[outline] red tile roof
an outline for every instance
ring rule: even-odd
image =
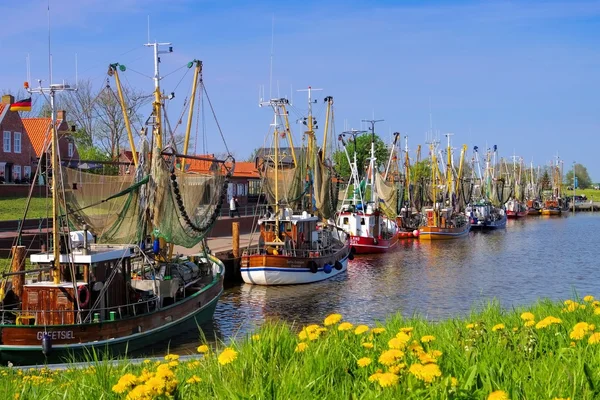
[[[0,103],[0,115],[1,115],[4,109],[7,105],[8,104]]]
[[[233,176],[238,177],[257,178],[261,178],[254,162],[235,162],[235,169]]]
[[[50,144],[49,130],[51,118],[22,118],[23,124],[37,157],[40,157],[43,151],[44,143]],[[57,120],[57,130],[60,126],[63,120]]]

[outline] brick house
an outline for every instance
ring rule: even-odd
[[[35,155],[38,160],[42,157],[42,154],[50,151],[51,145],[51,117],[43,117],[41,118],[22,118],[22,122],[28,137],[32,144]],[[79,162],[79,154],[71,134],[71,130],[66,119],[66,111],[57,111],[56,127],[58,131],[58,139],[59,155],[62,165],[76,167]]]
[[[34,148],[28,136],[23,122],[18,112],[14,111],[10,111],[10,104],[14,103],[14,97],[10,95],[3,95],[0,104],[0,132],[2,136],[2,146],[0,146],[0,183],[28,183],[33,175],[32,168],[35,168],[34,163],[37,158]]]

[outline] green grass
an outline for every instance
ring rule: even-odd
[[[600,190],[590,189],[576,189],[575,192],[576,195],[584,195],[590,200],[596,201],[600,201]],[[572,197],[573,195],[573,190],[567,190],[565,189],[567,188],[563,189],[563,195],[568,197]]]
[[[582,332],[581,337],[572,338],[573,327],[581,321],[600,325],[600,316],[594,312],[600,303],[578,300],[569,309],[563,304],[543,300],[527,309],[505,310],[493,303],[465,318],[450,319],[435,323],[418,317],[406,318],[397,315],[380,325],[385,331],[376,335],[372,329],[358,335],[354,327],[342,331],[338,322],[311,339],[299,334],[300,328],[285,323],[271,322],[265,324],[252,336],[233,341],[228,351],[221,345],[214,346],[204,358],[185,362],[163,361],[161,365],[150,361],[135,365],[126,360],[113,364],[95,360],[85,369],[52,372],[46,370],[20,371],[9,368],[0,368],[0,391],[7,400],[17,395],[21,399],[86,399],[92,397],[102,399],[122,399],[139,393],[148,395],[140,398],[167,398],[165,391],[175,399],[201,398],[242,399],[485,399],[494,391],[503,390],[510,399],[552,399],[556,398],[587,399],[597,398],[600,393],[600,345],[589,339],[600,337],[600,333]],[[399,345],[392,340],[404,326],[412,328],[411,336],[402,348],[402,355],[392,366],[383,364],[379,358],[389,347]],[[425,363],[431,371],[440,372],[427,383],[417,371]],[[397,369],[384,377],[398,380],[383,388],[383,381],[371,377],[378,372],[386,372]],[[533,312],[536,322],[527,327],[520,315],[525,311]],[[561,322],[544,327],[535,324],[549,316],[560,318]],[[360,368],[356,361],[365,357],[371,360],[370,365]],[[296,351],[299,343],[307,343],[303,352]],[[432,335],[435,339],[428,342],[422,339],[426,335]],[[364,342],[373,343],[373,348],[363,347]],[[223,358],[227,352],[230,356],[228,364]],[[504,324],[503,329],[493,329],[499,324]],[[160,375],[151,378],[148,373]]]
[[[23,216],[27,199],[25,198],[4,198],[0,200],[0,220],[20,220]],[[51,200],[44,198],[37,198],[32,198],[27,217],[29,219],[33,219],[46,217],[47,212],[46,207],[48,208],[48,213],[51,209]]]

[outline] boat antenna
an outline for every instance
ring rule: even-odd
[[[272,84],[273,66],[274,44],[274,32],[275,14],[273,14],[272,17],[272,28],[270,56],[270,60],[269,81],[269,99],[272,99]]]
[[[48,26],[48,55],[49,77],[49,81],[51,85],[53,80],[52,77],[52,63],[51,42],[51,38],[50,11],[50,0],[48,0],[47,10]]]

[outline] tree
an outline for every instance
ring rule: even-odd
[[[353,162],[354,149],[356,148],[356,158],[359,177],[363,177],[366,173],[366,169],[369,163],[371,147],[372,134],[368,133],[356,137],[356,144],[350,139],[347,144],[348,154]],[[333,153],[333,160],[335,165],[335,169],[342,178],[348,179],[351,174],[349,163],[345,153],[342,149]],[[389,156],[389,150],[383,141],[375,134],[375,152],[377,167],[386,167]]]
[[[250,154],[246,160],[248,162],[255,162],[255,161],[260,149],[259,148],[255,148]]]
[[[540,180],[540,186],[542,191],[551,189],[552,187],[551,181],[548,170],[546,169],[543,174]]]
[[[592,181],[589,175],[586,167],[581,164],[576,163],[574,167],[575,171],[575,175],[577,178],[578,184],[578,188],[586,189],[592,186]],[[573,171],[572,169],[566,173],[566,182],[569,186],[573,187]]]
[[[432,174],[431,171],[430,160],[423,160],[418,162],[411,166],[411,182],[413,184],[422,180],[430,180]]]

